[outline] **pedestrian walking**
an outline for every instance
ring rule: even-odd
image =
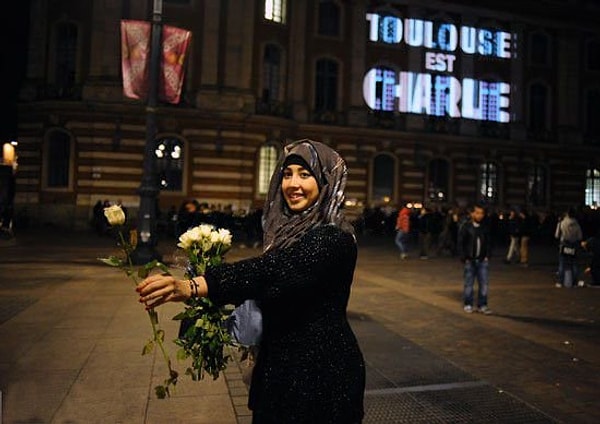
[[[581,228],[575,216],[575,210],[570,207],[562,219],[558,222],[555,232],[555,238],[559,240],[558,282],[556,283],[556,287],[572,287],[577,280],[578,274],[577,253],[580,243],[583,238]]]
[[[521,220],[515,208],[510,208],[509,215],[507,221],[507,230],[510,240],[510,242],[506,256],[505,261],[506,264],[511,264],[513,260],[519,261],[520,232],[521,230]]]
[[[521,222],[520,239],[520,246],[519,253],[521,266],[527,267],[529,263],[529,243],[531,238],[536,232],[539,226],[539,222],[536,215],[524,208],[519,212],[519,217]]]
[[[209,268],[205,274],[190,280],[179,280],[172,276],[156,274],[147,278],[137,287],[141,301],[151,308],[168,301],[186,301],[196,292],[198,296],[210,298],[216,305],[239,304],[248,299],[256,299],[261,308],[263,317],[263,332],[250,386],[249,407],[253,412],[253,423],[321,423],[352,424],[362,422],[365,381],[365,367],[361,351],[347,319],[346,311],[357,257],[357,247],[351,224],[346,221],[343,211],[344,195],[347,173],[345,162],[338,153],[322,143],[309,140],[300,140],[286,146],[272,178],[264,209],[264,253],[257,257]]]
[[[489,277],[489,260],[491,256],[491,235],[489,227],[485,219],[486,215],[485,207],[481,204],[476,204],[469,209],[470,213],[470,219],[460,227],[458,238],[458,247],[461,260],[464,265],[463,310],[468,313],[473,312],[474,294],[474,282],[476,278],[478,283],[477,311],[486,314],[491,314],[492,312],[488,305]]]
[[[396,233],[394,241],[400,252],[401,259],[407,259],[407,245],[408,237],[410,233],[410,220],[411,210],[404,204],[398,213],[395,227]]]

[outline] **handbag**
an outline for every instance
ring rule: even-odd
[[[246,347],[259,345],[262,337],[262,312],[255,299],[250,299],[245,301],[234,309],[226,321],[226,325],[227,329],[237,343]]]

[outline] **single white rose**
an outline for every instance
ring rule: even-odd
[[[201,240],[202,238],[201,232],[199,228],[200,227],[194,227],[188,231],[190,239],[195,242],[197,242]]]
[[[222,240],[221,239],[219,232],[215,231],[212,231],[210,235],[210,240],[212,244],[218,243]]]
[[[225,246],[230,246],[232,241],[232,236],[229,230],[225,229],[219,229],[218,233],[219,237],[219,241]]]
[[[104,209],[104,214],[108,221],[111,226],[116,226],[123,225],[126,219],[125,214],[120,206],[116,205],[112,205]]]

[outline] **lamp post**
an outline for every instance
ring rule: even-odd
[[[155,246],[157,241],[156,228],[156,209],[159,190],[155,165],[154,144],[157,131],[156,126],[156,114],[158,94],[158,80],[160,68],[161,41],[162,35],[162,0],[153,0],[153,9],[150,52],[149,87],[146,114],[146,140],[144,153],[142,181],[138,191],[140,198],[137,231],[138,235],[136,247],[131,255],[132,262],[137,265],[144,264],[156,259],[161,260],[160,254],[156,251]]]

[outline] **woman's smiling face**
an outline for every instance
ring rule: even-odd
[[[284,168],[281,186],[283,195],[290,210],[295,213],[301,212],[307,209],[318,199],[319,193],[319,188],[316,180],[310,171],[299,165],[291,164]]]

